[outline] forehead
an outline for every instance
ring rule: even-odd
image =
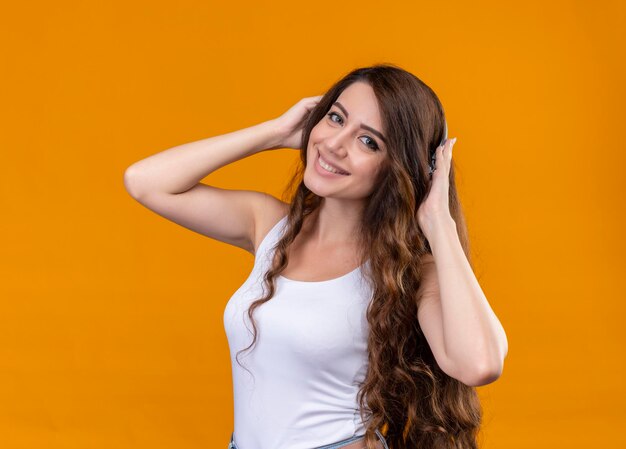
[[[355,82],[342,91],[337,99],[347,110],[350,115],[349,120],[354,120],[363,124],[371,126],[377,129],[381,129],[381,119],[377,100],[373,90],[369,84],[362,82]]]

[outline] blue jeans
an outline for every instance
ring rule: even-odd
[[[349,444],[359,440],[364,439],[364,435],[355,436],[333,443],[315,448],[316,449],[338,449],[348,445]],[[384,449],[389,449],[385,439],[383,435],[376,428],[375,432],[378,437],[383,445]],[[230,441],[227,449],[239,449],[236,445],[234,441],[234,432],[232,432]]]

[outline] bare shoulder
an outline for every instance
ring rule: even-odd
[[[255,213],[255,225],[254,248],[254,253],[255,255],[259,245],[267,234],[278,222],[282,218],[287,215],[290,207],[288,203],[284,202],[270,194],[264,194],[260,201],[257,205]]]

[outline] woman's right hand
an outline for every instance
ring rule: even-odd
[[[318,95],[320,96],[308,97],[303,98],[282,115],[274,120],[275,124],[279,130],[280,142],[277,148],[287,148],[300,149],[302,136],[302,121],[318,103],[324,95]]]

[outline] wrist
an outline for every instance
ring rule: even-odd
[[[272,119],[261,124],[265,128],[266,136],[266,143],[265,147],[260,151],[268,150],[272,150],[282,148],[282,144],[284,137],[283,131],[280,128],[276,120]]]
[[[446,215],[448,216],[439,217],[428,227],[429,231],[426,237],[432,249],[433,245],[437,245],[437,242],[443,239],[446,240],[453,236],[453,237],[457,236],[456,222],[454,220],[451,215]]]

